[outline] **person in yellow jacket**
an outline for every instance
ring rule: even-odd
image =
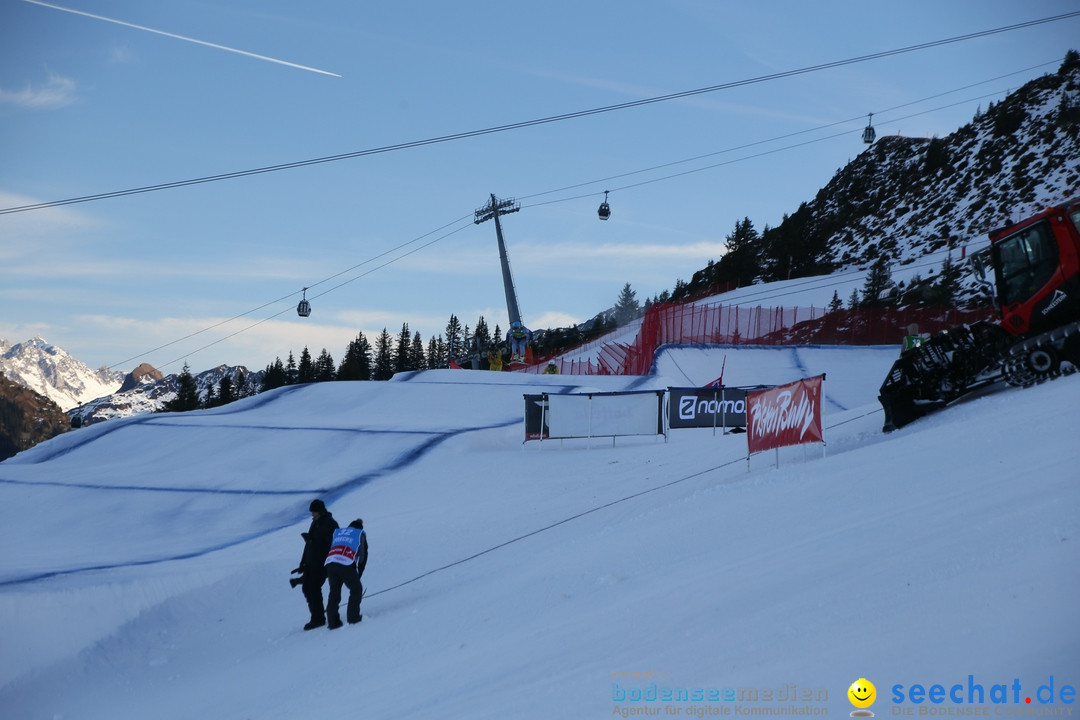
[[[542,374],[559,374],[559,370],[554,362],[549,362]]]
[[[490,349],[488,354],[489,370],[496,371],[503,371],[503,358],[501,350],[495,346],[494,348]]]

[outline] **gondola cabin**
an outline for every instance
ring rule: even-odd
[[[876,138],[876,132],[871,122],[872,118],[872,112],[869,116],[871,120],[868,120],[868,124],[864,130],[863,129],[862,139],[865,144],[872,144]]]
[[[599,219],[604,221],[608,220],[611,214],[610,206],[607,201],[608,191],[605,191],[605,199],[600,205],[598,209],[598,215]]]
[[[306,298],[306,288],[304,288],[304,295],[302,299],[298,304],[296,309],[299,317],[309,317],[311,312],[311,306],[309,302]]]

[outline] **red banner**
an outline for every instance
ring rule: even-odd
[[[760,391],[747,393],[747,428],[748,450],[752,453],[780,447],[805,443],[823,442],[821,414],[822,388],[823,375]]]

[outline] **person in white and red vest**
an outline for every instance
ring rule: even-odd
[[[363,587],[360,579],[366,565],[368,553],[368,545],[362,519],[356,519],[350,523],[348,527],[338,529],[334,533],[331,547],[325,561],[326,573],[329,583],[329,590],[326,608],[329,629],[336,629],[342,627],[339,609],[342,585],[349,589],[346,616],[348,623],[355,624],[362,620],[360,606],[363,594]]]

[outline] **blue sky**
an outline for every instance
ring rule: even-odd
[[[492,324],[507,325],[493,224],[470,222],[491,193],[521,200],[522,210],[503,219],[523,320],[533,328],[571,324],[610,306],[628,281],[643,300],[673,286],[722,253],[723,238],[744,215],[759,229],[777,224],[864,149],[859,134],[870,111],[880,135],[945,136],[971,119],[977,108],[1057,66],[1080,36],[1080,17],[972,40],[686,98],[505,132],[222,181],[0,216],[0,336],[16,343],[39,334],[89,364],[129,369],[143,361],[173,373],[186,361],[197,371],[225,362],[261,368],[278,356],[325,348],[338,360],[357,332],[399,331],[403,321],[426,339],[441,333],[451,312],[472,327],[481,314]],[[297,3],[272,0],[168,3],[125,0],[53,3],[94,17],[20,0],[0,0],[0,210],[379,148],[745,80],[1075,11],[1073,0],[912,2],[624,3]],[[314,312],[303,320],[292,310],[306,285]],[[595,217],[604,189],[611,190],[611,221]]]

